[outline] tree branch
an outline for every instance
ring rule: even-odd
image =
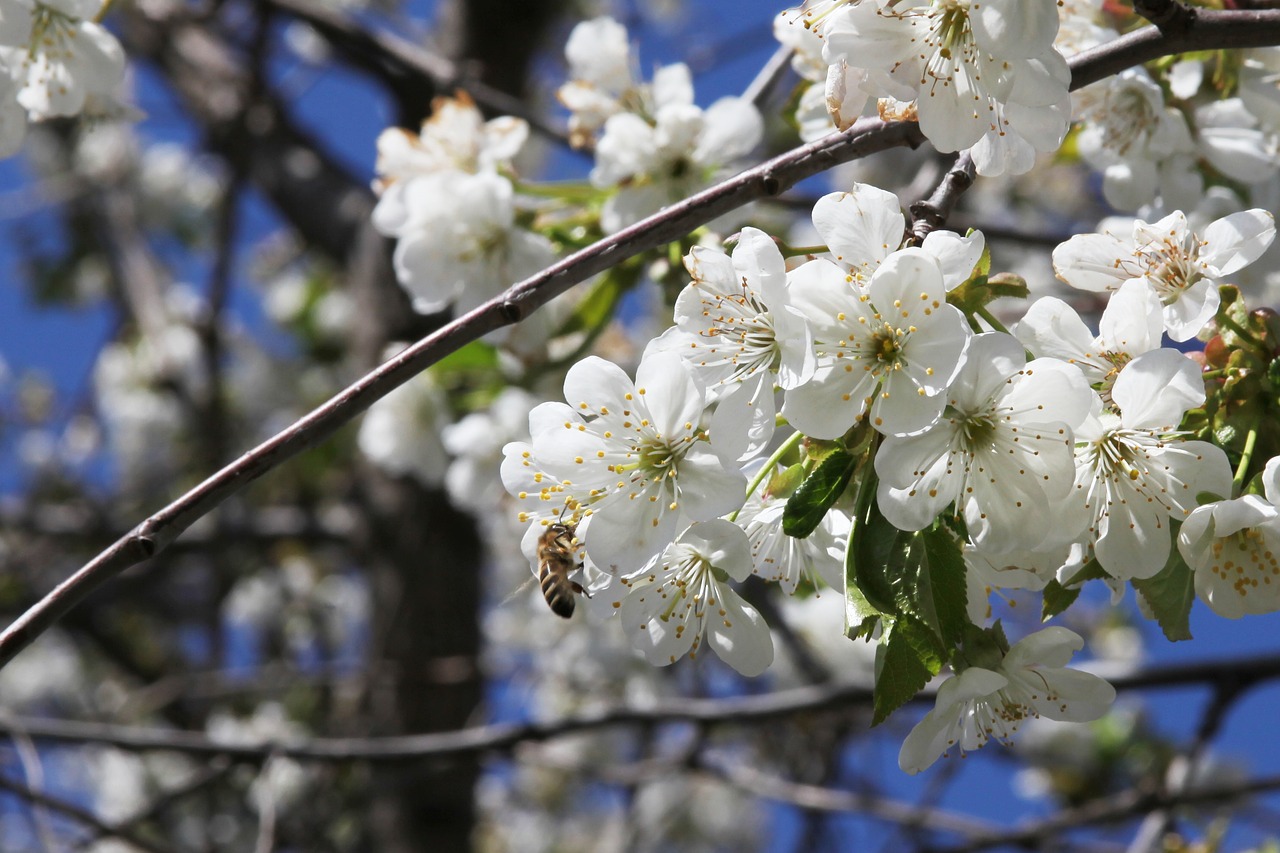
[[[304,761],[329,762],[367,761],[377,763],[405,762],[510,749],[518,744],[622,725],[656,725],[681,722],[707,726],[752,724],[802,713],[869,705],[873,695],[869,685],[836,683],[810,686],[771,693],[719,699],[680,698],[635,708],[623,706],[545,723],[493,724],[446,732],[382,737],[315,738],[251,744],[233,744],[214,741],[202,732],[127,726],[104,723],[0,716],[0,733],[17,732],[36,741],[101,744],[134,751],[165,750],[204,756],[224,756],[235,761],[259,764],[272,754]],[[1253,659],[1208,661],[1162,667],[1109,679],[1118,691],[1184,687],[1189,684],[1235,684],[1241,691],[1262,681],[1280,678],[1280,655]],[[918,705],[933,700],[934,688],[927,688],[911,700]]]
[[[166,849],[161,848],[147,841],[127,829],[115,829],[104,822],[91,812],[70,802],[33,789],[19,782],[0,776],[0,790],[5,790],[33,804],[68,817],[90,828],[101,837],[113,837],[118,838],[139,849],[151,853],[166,853]]]
[[[99,585],[125,569],[157,554],[195,521],[254,480],[305,449],[319,444],[379,399],[448,354],[496,329],[519,321],[574,284],[646,250],[677,239],[706,222],[758,198],[775,195],[798,182],[844,162],[890,147],[919,144],[924,140],[916,125],[866,120],[847,131],[801,147],[718,184],[566,258],[448,324],[392,358],[277,435],[260,444],[148,519],[74,574],[14,622],[0,636],[0,667]]]

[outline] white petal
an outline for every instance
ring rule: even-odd
[[[903,239],[905,222],[897,197],[893,194],[869,185],[855,184],[851,192],[828,194],[819,199],[813,210],[814,225],[837,261],[848,267],[868,273],[890,253],[898,249]]]
[[[761,615],[735,592],[722,585],[720,605],[724,612],[723,616],[713,613],[709,615],[706,630],[709,644],[719,657],[744,676],[755,676],[761,674],[772,662],[774,654],[771,631]]]
[[[1137,357],[1122,369],[1112,389],[1112,397],[1121,411],[1124,427],[1132,429],[1147,429],[1162,432],[1175,430],[1186,411],[1205,402],[1205,391],[1198,364],[1177,350],[1165,348],[1147,352]]]
[[[1211,268],[1215,277],[1231,275],[1258,259],[1274,240],[1276,230],[1274,217],[1270,212],[1255,208],[1226,216],[1210,224],[1203,233],[1204,246],[1200,254],[1200,260]]]

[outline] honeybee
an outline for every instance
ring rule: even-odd
[[[588,594],[580,584],[569,579],[569,574],[581,565],[575,558],[575,525],[570,523],[554,522],[539,537],[537,547],[538,577],[545,600],[554,613],[566,619],[571,617],[575,608],[575,594]]]

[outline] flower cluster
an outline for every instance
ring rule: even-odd
[[[598,18],[576,26],[565,49],[571,78],[559,91],[560,99],[571,112],[570,124],[572,136],[579,145],[586,145],[596,131],[602,131],[595,143],[596,162],[590,180],[598,188],[618,188],[601,211],[601,225],[606,232],[615,232],[703,188],[754,149],[763,136],[763,120],[755,106],[742,98],[724,97],[704,110],[695,104],[690,69],[681,62],[657,69],[651,84],[638,83],[631,70],[632,60],[625,28],[610,18]]]
[[[883,113],[917,116],[922,131],[940,152],[972,148],[977,171],[982,175],[1019,174],[1030,171],[1036,153],[1056,150],[1066,133],[1071,114],[1068,93],[1070,74],[1064,58],[1053,46],[1059,23],[1057,5],[1049,0],[1001,0],[980,3],[952,0],[914,0],[892,3],[869,0],[827,0],[779,20],[779,29],[787,23],[810,30],[822,40],[822,55],[827,65],[826,104],[836,127],[844,130],[860,112],[868,95],[890,99],[880,105]],[[784,43],[808,37],[786,36]]]
[[[470,98],[461,93],[454,98],[436,98],[432,113],[416,136],[396,127],[379,135],[376,188],[381,194],[372,219],[379,232],[398,239],[393,260],[398,281],[412,297],[415,310],[426,314],[452,306],[460,313],[475,307],[507,287],[549,265],[556,255],[552,242],[544,236],[526,228],[517,221],[517,196],[509,174],[512,159],[518,154],[529,134],[525,121],[505,116],[486,122]]]
[[[759,674],[773,657],[769,630],[759,612],[731,587],[753,573],[785,587],[843,586],[869,524],[906,542],[933,555],[963,546],[972,619],[985,619],[984,594],[999,586],[1041,589],[1051,580],[1068,585],[1088,562],[1114,585],[1155,576],[1169,561],[1176,524],[1186,521],[1181,547],[1206,580],[1197,582],[1207,599],[1222,602],[1226,580],[1255,607],[1271,605],[1263,551],[1275,507],[1252,498],[1245,509],[1197,507],[1200,495],[1230,496],[1233,475],[1223,449],[1179,429],[1186,413],[1207,401],[1198,363],[1161,343],[1163,333],[1182,341],[1200,333],[1217,309],[1208,287],[1256,259],[1275,236],[1271,217],[1258,209],[1226,217],[1194,236],[1181,213],[1135,226],[1132,241],[1101,234],[1074,238],[1054,253],[1060,276],[1088,290],[1115,290],[1098,335],[1061,299],[1037,301],[1013,334],[976,326],[961,308],[988,280],[982,235],[934,232],[919,247],[906,245],[898,198],[873,186],[857,186],[819,199],[812,218],[826,251],[792,260],[763,230],[744,228],[730,251],[696,246],[684,261],[691,280],[675,301],[674,324],[648,345],[633,382],[619,367],[592,356],[570,368],[563,403],[544,403],[530,415],[531,441],[506,445],[503,482],[520,503],[531,541],[551,524],[571,524],[602,609],[617,611],[632,643],[657,665],[695,654],[706,644],[741,673]],[[1082,641],[1061,628],[1001,648],[1005,663],[967,666],[957,651],[958,678],[945,684],[936,709],[903,746],[903,767],[918,771],[953,743],[972,750],[993,736],[1003,740],[1025,716],[1092,720],[1113,696],[1105,682],[1059,668]],[[803,531],[787,516],[827,482],[840,484]],[[915,613],[877,599],[875,615],[891,637]],[[875,582],[865,565],[852,575],[868,600],[875,599]],[[1210,545],[1248,525],[1255,545]],[[857,483],[857,506],[839,500],[848,478]],[[973,636],[957,645],[973,654]]]
[[[955,674],[939,691],[937,708],[908,737],[899,762],[914,773],[954,746],[975,750],[989,739],[1006,740],[1024,718],[1088,720],[1103,714],[1115,693],[1100,679],[1064,668],[1081,637],[1054,627],[1011,644],[992,617],[990,597],[1010,588],[1042,592],[1048,617],[1068,607],[1087,580],[1102,580],[1117,596],[1131,583],[1164,624],[1171,605],[1151,600],[1158,576],[1180,573],[1213,610],[1230,617],[1280,608],[1280,570],[1271,558],[1280,478],[1275,465],[1251,483],[1255,443],[1222,440],[1243,396],[1237,348],[1269,363],[1269,342],[1280,337],[1235,301],[1234,278],[1263,255],[1275,237],[1274,216],[1229,199],[1216,217],[1172,203],[1200,199],[1207,176],[1246,180],[1220,161],[1233,144],[1270,175],[1275,134],[1248,111],[1265,113],[1273,98],[1266,55],[1241,65],[1235,89],[1209,103],[1197,61],[1131,69],[1070,97],[1064,51],[1082,51],[1114,36],[1091,4],[1047,0],[819,0],[775,19],[803,85],[788,107],[804,140],[849,128],[877,97],[880,117],[916,121],[934,149],[969,152],[980,175],[1029,172],[1038,154],[1057,151],[1075,120],[1073,143],[1081,161],[1103,171],[1102,192],[1118,209],[1143,210],[1141,219],[1109,220],[1099,233],[1069,238],[1051,256],[1057,278],[1084,295],[1076,302],[1044,295],[1007,329],[988,305],[999,297],[1029,298],[1018,276],[995,274],[983,233],[909,232],[898,196],[867,184],[821,196],[810,219],[820,245],[794,249],[761,228],[718,221],[683,244],[686,281],[675,264],[657,263],[602,278],[558,334],[579,338],[522,377],[525,387],[562,375],[564,402],[534,404],[523,390],[497,399],[488,413],[461,394],[449,396],[425,381],[372,411],[360,435],[362,449],[387,469],[443,482],[460,498],[484,493],[483,471],[502,445],[501,481],[517,507],[523,550],[534,573],[564,596],[585,592],[592,616],[614,614],[629,642],[651,664],[668,665],[707,648],[740,673],[757,676],[773,661],[773,639],[757,596],[762,584],[777,583],[785,594],[843,593],[846,634],[888,647],[884,656],[916,663],[916,676],[877,684],[877,715],[888,714],[949,665]],[[465,95],[439,100],[419,135],[388,129],[379,140],[376,227],[398,240],[394,261],[418,311],[466,310],[549,263],[555,251],[625,228],[716,180],[762,140],[763,119],[753,104],[741,97],[696,106],[689,68],[668,64],[643,77],[624,26],[602,17],[575,26],[565,50],[569,142],[594,154],[590,180],[535,208],[520,201],[512,163],[529,133],[524,121],[484,118]],[[668,289],[672,323],[646,342],[633,372],[592,352],[590,330],[647,274]],[[395,427],[443,416],[461,396],[466,417],[434,442],[435,428],[408,431]],[[509,340],[503,370],[510,377],[531,365]],[[1074,306],[1090,304],[1102,315],[1095,331]],[[1189,354],[1190,341],[1210,341],[1205,354]]]

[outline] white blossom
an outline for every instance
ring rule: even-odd
[[[374,223],[382,233],[399,238],[393,257],[397,278],[411,296],[416,310],[423,313],[439,311],[453,303],[458,313],[472,309],[517,282],[550,265],[556,254],[549,239],[516,224],[514,191],[509,179],[490,172],[469,174],[447,171],[415,179],[405,184],[401,208],[375,210]],[[393,218],[393,214],[404,214],[402,219]]]
[[[1269,613],[1280,609],[1280,456],[1268,462],[1261,477],[1264,495],[1248,494],[1236,499],[1213,502],[1196,508],[1179,529],[1178,550],[1193,570],[1197,595],[1218,615],[1234,619],[1247,615]]]
[[[455,423],[446,425],[441,432],[442,445],[454,457],[448,468],[444,481],[452,501],[458,506],[478,511],[495,506],[500,496],[499,480],[495,477],[503,458],[503,448],[512,441],[527,437],[528,416],[535,403],[531,395],[522,389],[512,386],[504,389],[495,397],[486,410],[469,413]]]
[[[1083,638],[1066,628],[1050,627],[1026,637],[1011,647],[995,670],[971,666],[940,685],[935,706],[908,735],[899,753],[899,767],[909,773],[920,773],[956,745],[962,754],[983,747],[992,738],[1007,744],[1023,720],[1042,717],[1059,721],[1082,722],[1099,719],[1115,700],[1114,688],[1098,676],[1064,667],[1074,653],[1083,647]]]
[[[764,478],[760,485],[747,499],[734,522],[746,532],[750,543],[754,573],[768,581],[778,582],[786,593],[793,594],[802,580],[814,584],[819,577],[830,589],[843,590],[845,551],[853,517],[838,506],[830,507],[810,536],[799,538],[788,535],[783,531],[783,516],[789,494],[774,494],[770,489],[773,475]]]
[[[1084,125],[1078,139],[1081,156],[1092,165],[1104,170],[1103,193],[1109,203],[1120,210],[1134,210],[1161,194],[1167,204],[1178,205],[1199,197],[1203,181],[1188,161],[1195,153],[1195,144],[1183,113],[1165,104],[1163,92],[1142,68],[1127,70],[1086,87],[1076,95],[1076,116]]]
[[[922,130],[939,151],[956,151],[974,146],[975,165],[980,174],[1021,173],[1032,167],[1035,152],[1055,150],[1066,132],[1069,115],[1067,88],[1070,77],[1065,61],[1052,45],[1058,26],[1057,6],[1048,0],[991,0],[979,4],[961,0],[911,0],[900,3],[865,2],[841,5],[825,15],[817,26],[826,41],[824,56],[832,64],[842,61],[871,71],[866,85],[903,102],[914,101]]]
[[[449,461],[440,437],[441,429],[451,421],[451,414],[443,391],[428,373],[423,373],[395,389],[372,405],[360,425],[356,440],[360,451],[376,465],[394,475],[412,475],[425,484],[440,484]]]
[[[88,100],[97,97],[110,101],[124,78],[125,53],[113,34],[91,19],[99,9],[98,2],[14,0],[6,5],[0,25],[0,57],[19,86],[17,99],[33,120],[75,115],[84,109]]]
[[[1076,365],[1090,383],[1108,389],[1121,369],[1135,357],[1160,346],[1163,329],[1161,305],[1155,294],[1140,280],[1127,281],[1111,295],[1101,317],[1098,335],[1093,335],[1078,314],[1066,303],[1055,297],[1043,297],[1032,304],[1016,329],[1016,336],[1037,357],[1055,357]]]
[[[886,519],[901,530],[921,530],[951,503],[964,518],[970,538],[978,546],[999,554],[1069,541],[1079,530],[1060,513],[1073,484],[1073,431],[1093,405],[1094,396],[1079,370],[1059,360],[1044,358],[1026,363],[1023,348],[1011,335],[990,332],[973,337],[963,365],[947,392],[945,413],[934,426],[915,436],[887,436],[875,457],[879,506]],[[1042,520],[1053,517],[1060,523],[1046,526]]]
[[[1197,364],[1173,349],[1157,349],[1137,357],[1120,372],[1110,394],[1120,413],[1102,412],[1077,428],[1076,493],[1089,516],[1095,556],[1110,576],[1123,579],[1152,577],[1164,566],[1172,547],[1168,518],[1185,518],[1195,507],[1198,493],[1227,494],[1232,473],[1223,449],[1205,441],[1184,441],[1176,429],[1187,409],[1202,404],[1206,396]]]
[[[1177,210],[1154,224],[1135,219],[1131,237],[1121,238],[1108,231],[1100,234],[1076,235],[1053,251],[1053,266],[1058,277],[1075,288],[1097,292],[1117,290],[1124,282],[1138,278],[1154,291],[1162,304],[1165,328],[1174,341],[1184,341],[1194,337],[1216,312],[1219,304],[1218,283],[1258,259],[1275,237],[1274,215],[1264,210],[1254,209],[1228,215],[1208,225],[1200,235],[1189,230],[1185,214]]]
[[[712,248],[694,247],[684,261],[692,280],[677,298],[674,311],[675,326],[651,343],[646,352],[675,351],[689,363],[707,386],[709,400],[719,400],[722,407],[735,407],[743,419],[749,421],[747,453],[764,446],[773,435],[776,412],[774,396],[775,382],[784,388],[793,388],[810,378],[815,367],[808,326],[803,316],[789,305],[784,259],[771,237],[754,228],[744,228],[731,256]]]
[[[838,438],[866,413],[873,427],[886,435],[917,432],[937,421],[947,400],[943,393],[962,363],[961,355],[969,339],[969,330],[960,311],[947,303],[943,273],[936,259],[922,249],[907,248],[891,254],[878,266],[864,289],[837,265],[821,258],[811,261],[789,275],[792,303],[811,325],[817,369],[809,382],[787,390],[783,413],[790,423],[810,437]],[[800,345],[801,340],[783,346]]]
[[[601,225],[607,233],[616,232],[667,205],[685,199],[727,172],[729,166],[744,157],[759,143],[763,133],[763,120],[752,103],[737,97],[722,98],[704,110],[692,103],[692,90],[677,89],[671,100],[657,103],[652,117],[624,111],[609,117],[596,147],[596,164],[590,175],[593,185],[600,188],[619,187],[616,193],[607,200],[601,214]]]
[[[729,580],[742,581],[750,574],[752,565],[747,537],[739,527],[727,521],[713,520],[692,525],[630,583],[630,590],[619,606],[624,630],[651,663],[667,666],[687,653],[695,658],[704,639],[720,658],[746,676],[760,675],[774,659],[771,633],[757,610],[747,603],[730,585]]]
[[[577,534],[596,566],[622,574],[637,569],[674,538],[681,521],[711,520],[741,505],[747,481],[720,444],[738,448],[742,440],[733,433],[746,428],[727,417],[704,426],[705,387],[684,361],[672,353],[656,353],[641,361],[634,384],[617,365],[592,356],[571,367],[563,385],[568,406],[534,411],[560,414],[559,426],[531,427],[534,456],[561,487],[590,501]]]

